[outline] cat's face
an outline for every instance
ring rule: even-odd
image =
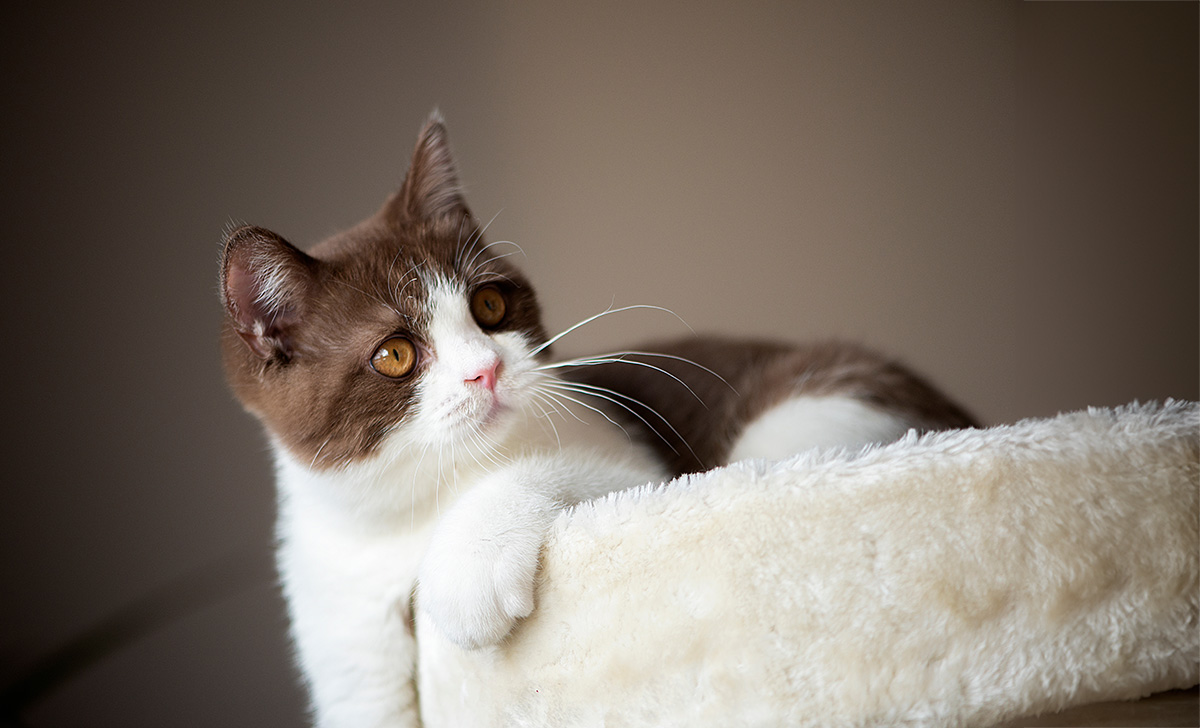
[[[459,442],[479,444],[500,436],[516,411],[530,404],[536,347],[546,341],[534,292],[522,274],[507,261],[511,243],[483,243],[481,229],[462,201],[441,122],[432,120],[421,134],[405,184],[375,216],[303,253],[269,231],[245,226],[228,234],[222,259],[221,290],[227,313],[223,336],[223,354],[230,382],[244,405],[264,422],[277,441],[297,459],[318,470],[357,462],[377,455],[382,448],[421,450]]]

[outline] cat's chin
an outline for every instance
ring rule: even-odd
[[[477,432],[488,437],[499,438],[509,430],[515,421],[516,411],[508,403],[503,401],[498,397],[494,397],[486,413],[477,420],[476,427]]]
[[[462,413],[462,418],[453,426],[449,435],[460,442],[478,442],[480,437],[486,442],[494,442],[500,440],[510,431],[516,420],[517,409],[500,397],[493,396],[470,407],[470,411]]]
[[[516,421],[521,408],[522,390],[511,385],[500,384],[489,396],[482,396],[475,401],[470,419],[472,428],[480,434],[495,437],[508,430]]]

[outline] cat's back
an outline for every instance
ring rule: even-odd
[[[696,472],[724,464],[733,456],[757,453],[754,447],[742,447],[745,437],[768,429],[819,430],[838,444],[855,445],[855,433],[847,432],[845,443],[837,442],[839,427],[857,428],[866,441],[886,441],[912,427],[920,431],[976,426],[973,416],[903,364],[856,343],[830,340],[805,344],[711,336],[698,336],[663,342],[648,342],[618,360],[569,370],[563,376],[582,385],[611,389],[629,407],[619,415],[653,446],[674,473]]]

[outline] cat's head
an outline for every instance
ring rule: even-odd
[[[269,230],[242,226],[227,234],[221,261],[220,290],[226,313],[222,341],[225,369],[236,395],[292,456],[317,470],[349,464],[375,456],[384,446],[417,448],[449,442],[479,441],[499,437],[515,410],[526,406],[537,347],[547,340],[534,292],[522,274],[506,259],[512,248],[482,241],[483,230],[464,203],[441,118],[433,116],[422,131],[403,185],[372,218],[303,252]]]

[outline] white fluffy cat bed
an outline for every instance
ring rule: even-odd
[[[420,699],[425,726],[917,726],[980,726],[1093,701],[1132,698],[1200,682],[1198,619],[1198,495],[1200,491],[1200,410],[1195,403],[1169,403],[1075,413],[988,429],[931,434],[860,453],[802,456],[779,463],[748,462],[589,503],[561,517],[546,548],[535,612],[499,647],[469,653],[446,642],[418,615]]]

